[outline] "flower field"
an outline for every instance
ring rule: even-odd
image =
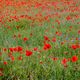
[[[80,0],[0,0],[0,80],[80,80]]]

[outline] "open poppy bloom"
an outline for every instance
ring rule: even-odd
[[[71,60],[72,62],[76,62],[78,59],[78,57],[76,56],[72,56]]]
[[[77,45],[76,44],[72,44],[74,45],[71,45],[71,48],[75,50],[77,49]]]
[[[26,56],[31,56],[32,55],[32,51],[26,50]]]
[[[46,42],[43,48],[45,50],[47,50],[51,48],[51,45],[47,43]]]

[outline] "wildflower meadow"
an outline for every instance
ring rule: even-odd
[[[80,80],[80,0],[0,0],[0,80]]]

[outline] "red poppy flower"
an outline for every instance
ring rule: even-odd
[[[65,65],[66,65],[67,61],[67,59],[65,57],[62,61],[62,64]]]
[[[45,50],[47,50],[51,48],[51,45],[47,43],[46,42],[43,48]]]
[[[78,59],[78,57],[77,56],[73,56],[71,59],[72,62],[76,62]]]
[[[69,16],[66,17],[67,20],[71,20],[71,17]]]
[[[16,47],[15,46],[14,51],[18,51],[18,48]]]
[[[13,49],[12,47],[8,49],[12,52],[14,51],[14,48]]]
[[[72,49],[76,50],[77,49],[77,45],[76,44],[72,44],[71,47]]]
[[[31,56],[32,55],[32,51],[26,50],[26,56]]]
[[[35,46],[34,51],[37,51],[39,49],[36,47]]]
[[[4,61],[4,65],[7,65],[7,61]]]
[[[26,41],[29,39],[25,37],[24,36],[23,40]]]
[[[49,38],[46,36],[44,36],[44,40],[49,41]]]
[[[24,49],[20,46],[16,47],[18,48],[18,52],[22,51]]]

